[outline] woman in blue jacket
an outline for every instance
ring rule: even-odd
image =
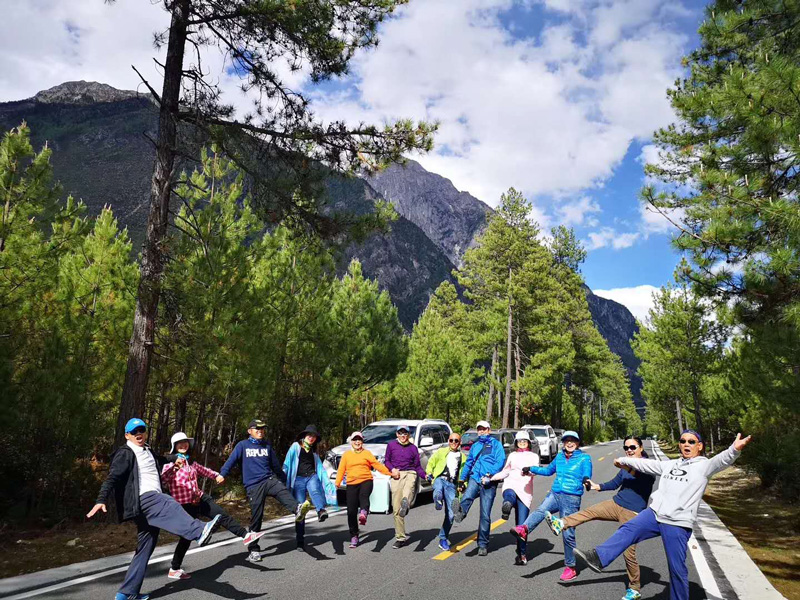
[[[286,477],[286,485],[298,503],[305,502],[307,493],[317,512],[319,522],[326,520],[328,516],[325,506],[336,506],[336,488],[327,473],[317,452],[317,445],[320,439],[319,433],[314,425],[308,425],[297,437],[297,441],[289,448],[283,466],[283,471]],[[299,551],[304,549],[304,538],[305,524],[304,520],[295,522],[297,547]]]
[[[578,434],[573,431],[566,431],[562,436],[563,449],[547,467],[531,467],[529,473],[546,476],[556,475],[551,490],[536,510],[531,513],[525,523],[512,529],[511,534],[524,541],[530,532],[540,524],[549,513],[559,513],[562,519],[580,510],[581,498],[584,492],[583,480],[592,478],[591,456],[579,450],[580,440]],[[574,529],[570,528],[565,530],[563,535],[565,568],[560,577],[560,581],[567,582],[576,578],[574,549],[576,544]]]

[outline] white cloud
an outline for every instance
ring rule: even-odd
[[[622,233],[617,231],[610,227],[605,227],[597,231],[588,233],[588,239],[585,243],[586,247],[589,251],[609,246],[616,250],[627,248],[633,245],[642,235],[638,232],[630,232]]]
[[[558,217],[559,222],[568,227],[572,227],[585,225],[591,227],[597,226],[598,222],[596,218],[589,215],[602,212],[599,204],[594,200],[587,196],[583,196],[577,200],[560,205],[557,209]]]
[[[647,321],[649,311],[653,305],[653,294],[660,289],[651,285],[640,285],[633,287],[616,288],[607,290],[592,290],[596,295],[605,298],[615,301],[625,306],[629,309],[636,319],[643,323]]]

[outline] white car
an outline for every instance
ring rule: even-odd
[[[399,425],[405,425],[409,430],[409,439],[416,445],[419,450],[422,468],[425,469],[429,458],[435,451],[443,446],[447,446],[447,441],[452,430],[448,423],[443,420],[428,419],[419,420],[389,419],[371,423],[361,430],[364,438],[364,447],[372,452],[380,462],[384,461],[387,444],[391,441],[396,439],[396,430]],[[339,463],[344,452],[351,449],[348,438],[347,443],[335,447],[327,452],[323,464],[331,479],[335,480]],[[374,486],[389,486],[389,477],[377,472],[373,472]],[[432,486],[426,481],[418,480],[414,500],[419,492],[432,492]],[[344,490],[346,486],[340,486],[340,490]]]
[[[523,425],[522,429],[528,431],[530,436],[535,438],[540,448],[540,456],[543,462],[551,462],[558,452],[558,439],[553,428],[548,425]]]

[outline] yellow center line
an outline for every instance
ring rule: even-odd
[[[605,459],[606,458],[605,456],[603,457],[598,458],[598,461],[601,461]]]
[[[477,540],[478,533],[476,533],[458,544],[449,551],[444,551],[433,557],[433,560],[445,560],[449,558],[470,545]],[[504,524],[509,522],[503,519],[500,519],[491,524],[490,531]]]

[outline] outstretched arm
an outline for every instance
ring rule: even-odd
[[[740,433],[737,433],[737,437],[729,448],[721,452],[710,459],[707,467],[706,474],[709,477],[733,464],[740,455],[743,448],[750,443],[752,435],[742,438]]]
[[[665,465],[670,464],[671,461],[662,461],[653,459],[631,458],[623,458],[615,459],[614,463],[616,467],[628,466],[642,473],[658,476],[662,473]]]

